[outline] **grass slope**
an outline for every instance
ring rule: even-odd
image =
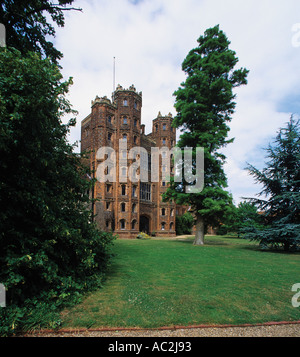
[[[259,251],[255,245],[244,240],[219,237],[207,237],[205,246],[196,247],[192,245],[193,239],[177,240],[117,240],[115,244],[116,257],[109,276],[103,288],[91,294],[80,304],[69,311],[64,312],[64,327],[99,327],[103,326],[118,327],[152,327],[195,324],[252,323],[300,319],[300,308],[292,308],[291,299],[295,293],[291,291],[292,284],[300,283],[300,255]]]

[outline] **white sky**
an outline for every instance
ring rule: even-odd
[[[229,185],[228,189],[233,195],[236,204],[240,202],[242,197],[253,197],[261,189],[244,169],[247,161],[262,169],[265,154],[262,150],[276,134],[276,131],[288,121],[291,113],[300,113],[300,24],[300,0],[99,0],[76,0],[72,6],[81,7],[83,12],[70,11],[65,13],[66,21],[65,27],[57,30],[55,46],[65,54],[61,63],[65,77],[72,76],[75,82],[70,91],[69,98],[74,108],[79,111],[76,128],[72,130],[70,137],[72,143],[80,140],[80,121],[90,113],[91,100],[97,95],[110,97],[113,89],[113,57],[116,56],[116,82],[127,88],[133,83],[137,90],[143,92],[142,122],[146,124],[146,133],[151,132],[152,122],[160,110],[164,116],[170,112],[176,116],[173,93],[186,77],[181,69],[181,63],[191,49],[197,47],[197,40],[204,32],[208,28],[219,24],[231,42],[230,48],[236,51],[239,60],[238,67],[245,67],[250,70],[248,85],[237,89],[237,106],[231,125],[230,137],[235,137],[235,142],[229,145],[224,151],[227,157],[226,171]]]

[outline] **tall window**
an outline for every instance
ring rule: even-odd
[[[121,212],[125,212],[126,210],[126,206],[124,202],[122,203],[121,204]]]
[[[127,99],[124,99],[123,102],[123,106],[128,106],[128,102]]]
[[[135,213],[136,211],[136,206],[135,202],[132,206],[132,213]]]
[[[162,144],[165,145],[166,145],[166,138],[163,138],[162,140]]]
[[[111,141],[112,135],[111,133],[108,133],[108,141]]]
[[[140,199],[143,200],[147,201],[151,201],[151,184],[145,183],[141,183],[140,186]]]
[[[164,221],[161,225],[161,230],[165,230],[165,223]]]
[[[137,222],[138,221],[134,220],[132,222],[132,227],[130,228],[135,229],[136,228],[136,224]]]
[[[128,124],[128,121],[126,116],[124,117],[123,118],[123,124]]]
[[[126,194],[126,186],[124,185],[122,185],[121,188],[122,195],[125,196]]]
[[[136,186],[132,186],[132,197],[136,197]]]
[[[166,131],[166,124],[163,124],[163,131]]]
[[[164,208],[162,208],[162,216],[165,216],[166,214],[166,209]]]
[[[121,220],[120,221],[120,226],[121,230],[125,230],[125,220],[123,219]]]

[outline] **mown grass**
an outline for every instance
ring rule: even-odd
[[[174,240],[117,240],[114,247],[116,256],[104,287],[96,292],[92,293],[80,304],[68,311],[64,311],[63,327],[70,327],[154,327],[176,325],[203,324],[235,324],[290,320],[300,320],[300,308],[294,308],[290,302],[295,293],[291,291],[292,285],[300,282],[300,255],[261,251],[252,243],[239,239],[220,237],[207,237],[205,246],[195,247],[192,239]]]

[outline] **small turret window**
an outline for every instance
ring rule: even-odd
[[[129,100],[125,99],[123,101],[123,106],[128,106],[128,101]]]

